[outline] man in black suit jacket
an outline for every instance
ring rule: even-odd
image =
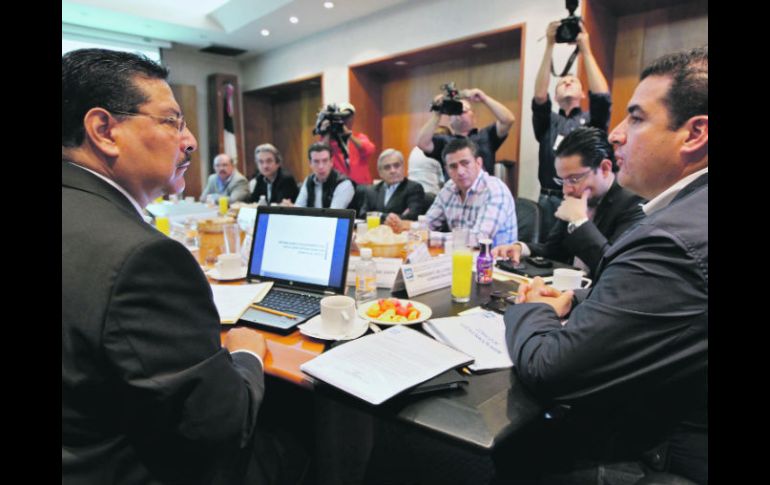
[[[492,251],[495,256],[509,258],[517,264],[522,256],[541,256],[586,268],[589,275],[593,275],[600,259],[611,243],[630,227],[644,216],[640,206],[645,200],[618,185],[615,174],[617,167],[612,147],[608,142],[606,133],[599,128],[577,128],[563,139],[557,150],[556,165],[557,178],[555,182],[561,185],[565,196],[555,214],[558,220],[549,233],[544,243],[518,241],[510,245],[499,246]]]
[[[381,220],[385,222],[394,215],[407,220],[417,220],[418,216],[425,213],[425,193],[421,184],[405,179],[404,168],[404,158],[400,151],[393,149],[386,149],[380,154],[377,164],[379,174],[382,181],[367,190],[359,213],[360,217],[365,217],[367,211],[377,211],[382,212]]]
[[[62,484],[211,483],[239,483],[248,468],[251,479],[270,481],[252,455],[257,442],[256,419],[264,393],[263,360],[266,352],[264,337],[250,329],[232,329],[221,346],[219,319],[207,281],[192,255],[179,243],[163,235],[143,219],[142,208],[160,195],[180,192],[184,187],[184,175],[197,144],[166,81],[167,69],[136,54],[87,48],[62,55]]]
[[[297,184],[291,175],[283,174],[282,169],[282,156],[276,147],[271,144],[267,143],[258,146],[255,150],[255,158],[258,170],[255,186],[250,198],[249,202],[259,202],[260,197],[264,195],[267,203],[270,204],[274,203],[295,202],[299,191]]]
[[[646,68],[628,106],[628,115],[610,134],[619,166],[618,183],[650,201],[643,207],[646,217],[618,238],[605,253],[597,270],[596,283],[591,289],[561,292],[545,285],[540,277],[519,287],[519,302],[508,309],[505,317],[507,346],[520,380],[547,405],[559,407],[549,425],[555,435],[544,436],[541,450],[529,441],[526,447],[540,454],[549,473],[554,471],[591,472],[594,484],[598,475],[623,473],[625,480],[617,483],[634,483],[651,471],[672,473],[705,485],[708,478],[708,49],[703,48],[665,56]]]

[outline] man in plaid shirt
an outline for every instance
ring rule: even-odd
[[[451,180],[442,188],[427,213],[430,229],[435,231],[459,228],[469,228],[470,242],[474,246],[479,239],[488,238],[493,239],[493,246],[510,243],[517,240],[517,222],[514,201],[509,188],[498,178],[489,175],[483,169],[483,161],[478,155],[476,143],[467,138],[458,138],[450,141],[442,152],[442,158]],[[390,214],[385,222],[399,231],[407,228],[408,221],[402,221],[396,214]]]

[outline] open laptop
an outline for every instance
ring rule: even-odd
[[[259,308],[250,307],[240,318],[239,323],[282,334],[289,334],[298,325],[320,313],[320,300],[326,296],[345,293],[348,264],[355,214],[355,210],[306,208],[273,206],[258,208],[247,274],[248,281],[273,281],[273,286],[260,303],[256,304]]]

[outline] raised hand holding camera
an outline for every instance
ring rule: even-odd
[[[452,115],[459,115],[463,113],[463,105],[461,101],[461,97],[459,92],[456,88],[454,82],[441,85],[441,89],[446,93],[438,96],[430,106],[430,111],[435,111],[441,114]]]
[[[569,13],[568,17],[561,20],[559,26],[556,30],[555,35],[555,43],[572,43],[576,42],[578,34],[582,32],[580,25],[581,19],[579,16],[573,15],[578,5],[578,0],[565,0],[566,6]]]

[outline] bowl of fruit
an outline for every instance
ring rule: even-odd
[[[374,323],[387,325],[420,323],[430,318],[432,312],[430,308],[426,305],[417,301],[393,298],[381,299],[361,304],[358,309],[358,316]]]

